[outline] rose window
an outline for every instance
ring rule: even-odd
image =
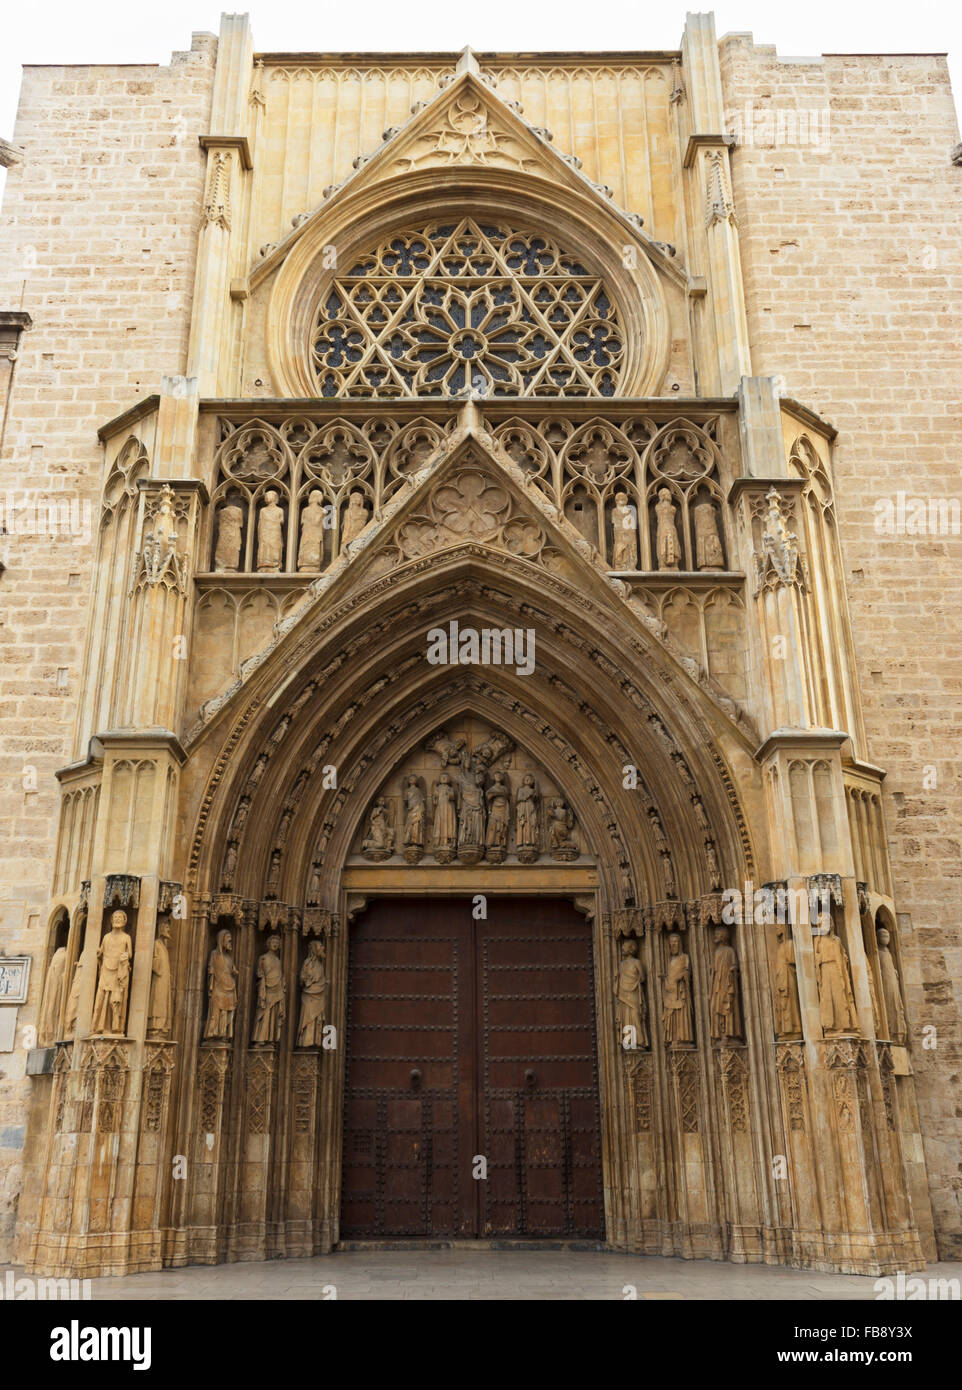
[[[543,236],[467,220],[391,237],[332,281],[315,321],[311,361],[321,397],[515,396],[614,396],[624,356],[623,336],[616,310],[600,277]]]

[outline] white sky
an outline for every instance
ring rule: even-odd
[[[462,5],[448,0],[391,0],[355,0],[351,3],[307,3],[303,0],[255,0],[249,5],[256,48],[263,51],[458,50],[468,43],[478,50],[516,51],[674,48],[678,44],[690,0],[648,0],[490,0]],[[167,63],[171,51],[189,48],[192,31],[217,32],[222,5],[205,0],[164,0],[157,5],[136,0],[6,0],[2,24],[3,44],[0,53],[0,137],[12,138],[22,63]],[[775,44],[781,56],[810,56],[826,52],[948,52],[957,96],[962,90],[962,4],[955,0],[811,0],[775,3],[770,0],[736,0],[714,6],[717,32],[751,31],[758,44]]]

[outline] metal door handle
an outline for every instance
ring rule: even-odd
[[[417,1089],[420,1085],[422,1074],[419,1068],[412,1068],[410,1074],[410,1081],[413,1089]]]
[[[525,1070],[524,1077],[525,1081],[528,1086],[534,1086],[537,1081],[536,1073],[532,1068],[528,1068]]]

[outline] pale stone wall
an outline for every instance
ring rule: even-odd
[[[6,952],[34,955],[30,1003],[20,1009],[19,1027],[36,1023],[44,945],[42,914],[49,897],[60,798],[54,772],[70,759],[82,664],[82,647],[97,527],[102,461],[97,427],[160,387],[162,375],[184,372],[205,161],[197,139],[208,127],[216,39],[195,34],[191,51],[173,54],[170,66],[26,68],[13,143],[25,149],[24,163],[9,169],[0,228],[0,308],[27,308],[34,325],[22,338],[0,468],[0,497],[55,499],[66,507],[70,535],[22,534],[0,535],[0,553],[7,567],[0,580],[1,671],[0,676],[0,939]],[[7,1258],[15,1218],[30,1084],[23,1076],[26,1053],[0,1054],[0,1260]],[[36,790],[24,793],[24,768],[36,768]]]
[[[962,169],[951,166],[950,151],[960,137],[945,61],[939,56],[835,56],[816,62],[779,61],[771,47],[754,47],[748,35],[732,35],[720,44],[727,117],[742,134],[733,164],[754,373],[784,376],[784,391],[822,414],[837,427],[836,489],[870,759],[886,769],[885,810],[901,930],[924,1144],[942,1258],[962,1255],[962,1128],[959,1075],[962,1058],[962,933],[959,910],[962,775],[960,771],[962,540],[959,536],[877,535],[874,504],[901,491],[910,496],[962,499],[959,468],[962,313]],[[816,146],[784,142],[806,128],[824,141]],[[931,1024],[937,1029],[935,1050],[922,1051],[920,1030]],[[803,112],[819,112],[818,126],[798,120]],[[935,768],[937,786],[926,788],[928,767]]]

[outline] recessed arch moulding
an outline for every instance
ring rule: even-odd
[[[311,365],[313,331],[318,312],[339,273],[344,275],[359,258],[390,237],[422,230],[433,225],[456,225],[465,218],[539,236],[576,254],[590,273],[601,279],[616,309],[625,348],[616,394],[637,397],[695,393],[688,321],[687,276],[658,253],[656,267],[649,245],[603,200],[590,192],[556,185],[536,175],[473,167],[417,171],[344,193],[305,224],[277,265],[273,258],[252,273],[242,388],[247,395],[305,398],[319,393]]]

